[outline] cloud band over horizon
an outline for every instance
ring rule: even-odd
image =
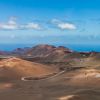
[[[36,22],[38,23],[34,22],[30,22],[25,24],[19,24],[16,22],[16,18],[12,17],[7,21],[9,22],[5,23],[0,23],[0,30],[39,30],[43,29],[42,22],[40,26],[40,23]],[[66,22],[63,22],[59,20],[55,19],[51,20],[51,25],[57,26],[54,28],[57,28],[61,30],[72,30],[76,29],[76,26],[74,24]],[[47,22],[45,22],[46,24],[44,25],[47,25]]]

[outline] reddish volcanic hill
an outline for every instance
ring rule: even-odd
[[[36,60],[40,62],[54,62],[61,61],[66,57],[64,56],[68,55],[72,53],[72,50],[69,49],[62,46],[57,47],[50,45],[38,45],[34,47],[33,47],[28,50],[27,51],[25,54],[25,56],[32,56],[34,58],[38,58]],[[33,61],[34,61],[34,59],[30,59]]]
[[[11,58],[0,61],[0,78],[3,79],[7,78],[10,79],[20,79],[21,77],[32,76],[38,76],[47,75],[53,73],[55,73],[56,70],[55,69],[48,66],[32,62],[31,62],[17,58],[13,58],[15,57]]]
[[[35,57],[45,57],[53,53],[54,52],[60,52],[58,53],[65,52],[69,52],[67,51],[71,52],[70,51],[69,49],[62,46],[57,47],[50,45],[38,45],[30,49],[26,52],[27,55],[31,55]]]

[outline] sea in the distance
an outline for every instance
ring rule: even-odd
[[[67,48],[71,49],[75,51],[88,51],[86,52],[91,51],[95,51],[100,52],[100,45],[96,45],[95,43],[95,45],[83,44],[78,44],[80,45],[76,44],[66,44],[68,45],[64,44],[60,45],[62,44],[57,44],[54,46],[65,46]],[[33,47],[38,44],[0,44],[0,50],[7,51],[11,51],[17,48],[31,47]],[[52,45],[54,45],[53,43]]]

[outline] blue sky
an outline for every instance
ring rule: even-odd
[[[44,43],[58,44],[99,44],[100,42],[100,0],[0,0],[0,44],[40,44]]]

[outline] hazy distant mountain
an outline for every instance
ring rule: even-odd
[[[17,48],[11,52],[12,54],[23,55],[29,50],[31,49],[28,47],[24,47],[26,48]]]
[[[4,51],[0,51],[0,55],[4,55],[8,53]]]

